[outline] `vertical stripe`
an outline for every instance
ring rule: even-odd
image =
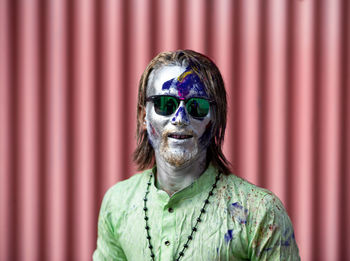
[[[93,22],[94,8],[93,1],[76,1],[74,9],[75,13],[75,19],[73,25],[75,30],[74,41],[74,64],[75,68],[74,83],[74,97],[73,112],[75,121],[73,123],[74,133],[74,170],[72,180],[74,188],[73,197],[73,206],[74,252],[74,259],[79,260],[86,260],[91,258],[94,241],[92,237],[94,229],[93,216],[94,189],[93,178],[95,152],[94,143],[95,119],[93,115],[95,107],[93,102],[95,69],[94,58],[94,26]]]
[[[159,13],[157,14],[159,18],[157,21],[159,30],[158,34],[159,38],[158,45],[159,43],[159,51],[168,51],[175,50],[180,48],[178,45],[179,38],[182,40],[183,36],[177,32],[179,32],[179,18],[178,14],[180,5],[177,4],[177,0],[160,0],[159,3]]]
[[[38,2],[34,0],[32,1],[19,1],[18,6],[18,14],[21,18],[19,25],[19,49],[18,68],[19,72],[18,87],[18,102],[19,120],[18,124],[19,130],[19,147],[18,158],[19,164],[18,168],[19,174],[18,180],[19,202],[18,224],[19,230],[19,239],[18,245],[19,260],[30,259],[34,260],[38,259],[38,205],[39,201],[38,194],[38,146],[39,142],[38,131],[38,99],[39,95],[38,90],[38,20]]]
[[[342,202],[340,215],[341,219],[340,221],[341,227],[341,247],[340,251],[341,255],[341,258],[350,259],[350,248],[347,246],[350,239],[350,226],[346,225],[348,220],[350,219],[350,190],[348,189],[350,186],[350,139],[349,135],[350,131],[350,63],[350,14],[350,5],[348,1],[343,1],[343,15],[342,19],[343,23],[342,27],[343,43],[342,47],[343,47],[341,63],[342,69],[342,117],[343,131],[341,135],[342,150],[341,154],[342,158],[342,168],[341,173],[342,177],[340,190],[341,194]]]
[[[100,197],[109,187],[111,184],[115,183],[117,179],[121,179],[123,175],[121,172],[123,149],[121,145],[123,140],[123,128],[121,128],[123,121],[122,115],[123,109],[122,104],[124,88],[122,82],[123,77],[122,60],[122,41],[119,40],[122,38],[122,3],[119,1],[110,1],[104,2],[103,7],[102,24],[101,28],[102,32],[102,57],[101,62],[104,66],[104,70],[102,70],[101,88],[102,94],[102,106],[101,117],[103,117],[102,126],[102,150],[104,157],[102,157],[102,173],[96,173],[97,176],[103,175]]]
[[[66,204],[67,200],[66,187],[66,175],[62,174],[67,171],[67,163],[65,155],[66,149],[66,123],[67,107],[66,100],[67,92],[66,55],[65,57],[66,49],[66,9],[65,2],[61,1],[51,1],[47,9],[48,13],[47,21],[48,25],[47,30],[47,78],[45,85],[46,93],[45,102],[46,118],[46,139],[45,156],[47,163],[45,166],[46,179],[45,190],[47,194],[45,209],[46,210],[45,217],[47,220],[45,230],[46,258],[50,260],[60,260],[67,259],[64,242],[67,237],[66,230],[61,228],[66,225]],[[50,19],[50,17],[55,17],[55,19]]]
[[[313,194],[314,183],[312,179],[313,177],[313,150],[312,152],[314,130],[313,121],[314,114],[313,109],[313,98],[314,84],[313,77],[314,73],[313,66],[314,54],[311,50],[313,45],[313,25],[312,20],[314,7],[312,2],[293,2],[293,11],[288,34],[289,34],[288,40],[292,41],[287,45],[291,48],[289,57],[290,61],[288,80],[287,85],[288,89],[287,103],[289,107],[290,115],[288,119],[286,132],[290,134],[288,136],[287,146],[291,148],[287,159],[286,174],[290,176],[288,179],[291,183],[290,195],[293,195],[289,206],[292,216],[292,220],[295,225],[295,231],[297,242],[304,247],[300,248],[301,255],[307,260],[312,260],[313,256],[312,250],[312,236],[311,238],[314,217],[313,208],[314,201]],[[304,63],[298,63],[301,59]]]
[[[10,57],[9,44],[8,19],[9,7],[7,1],[1,0],[0,3],[0,78],[0,125],[1,123],[0,132],[0,230],[2,235],[8,235],[10,232],[10,217],[9,213],[11,208],[13,208],[13,204],[10,204],[10,176],[7,174],[10,173],[10,158],[11,154],[10,137],[10,113],[9,109],[10,93],[9,89],[10,81],[9,73],[10,75],[9,61]],[[9,256],[9,249],[11,246],[11,242],[4,236],[0,236],[0,260],[8,260]]]
[[[286,62],[286,36],[284,33],[286,26],[286,2],[275,0],[277,1],[268,1],[266,13],[267,22],[265,27],[269,28],[265,38],[265,50],[261,51],[265,53],[265,79],[263,91],[261,92],[263,109],[260,111],[265,112],[265,116],[260,116],[263,120],[262,126],[265,130],[261,130],[264,134],[262,138],[265,142],[263,147],[260,151],[265,155],[264,160],[266,168],[262,169],[265,179],[264,185],[276,193],[283,202],[285,202],[286,196],[286,191],[285,158],[284,154],[285,150],[285,123],[286,101],[289,97],[286,96],[286,72],[285,68]]]
[[[319,209],[323,212],[320,216],[320,221],[317,228],[321,231],[320,241],[320,255],[327,260],[339,260],[339,254],[338,250],[339,240],[339,228],[340,224],[338,223],[339,207],[340,200],[338,191],[340,171],[339,165],[340,125],[339,112],[340,96],[340,69],[339,64],[340,54],[340,1],[321,1],[321,15],[322,19],[321,26],[321,54],[320,85],[318,90],[320,93],[320,115],[321,113],[319,134],[320,152],[319,156],[320,166],[320,171],[319,175],[320,181],[320,189],[322,192],[319,197]]]
[[[259,127],[258,120],[258,114],[261,107],[261,101],[258,96],[260,84],[259,63],[259,10],[260,6],[252,1],[242,1],[242,9],[241,24],[242,28],[241,35],[241,39],[240,66],[241,79],[240,84],[240,103],[241,115],[239,124],[240,126],[240,153],[239,157],[240,169],[240,174],[252,182],[259,183],[258,154],[259,147],[258,140]],[[253,161],[257,164],[252,164]]]
[[[218,2],[212,1],[210,8],[208,7],[207,13],[212,13],[212,23],[207,26],[211,27],[210,33],[207,38],[210,42],[209,46],[208,55],[213,58],[215,63],[219,66],[220,64],[220,70],[224,79],[225,83],[227,87],[228,117],[234,123],[232,125],[228,125],[226,131],[231,135],[226,135],[225,140],[224,149],[225,155],[229,158],[233,158],[233,151],[232,147],[235,128],[232,126],[237,124],[235,118],[235,102],[236,98],[233,89],[234,86],[233,79],[237,72],[232,72],[232,66],[236,57],[233,50],[232,45],[237,43],[234,42],[233,35],[237,32],[234,32],[233,23],[234,18],[232,14],[233,5],[232,1],[227,0]],[[227,85],[231,83],[231,87]],[[234,164],[235,160],[231,163]]]

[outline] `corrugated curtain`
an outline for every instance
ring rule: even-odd
[[[350,260],[350,49],[350,2],[346,0],[141,0],[50,0],[0,0],[0,260],[90,260],[96,245],[97,221],[100,204],[106,189],[115,183],[134,174],[136,170],[131,158],[135,143],[137,86],[140,76],[151,58],[161,51],[180,49],[192,49],[210,56],[221,70],[226,84],[229,110],[224,150],[234,167],[234,173],[258,185],[272,190],[283,202],[293,222],[302,260]]]

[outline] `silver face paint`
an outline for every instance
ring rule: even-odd
[[[179,106],[175,112],[171,115],[167,116],[160,115],[155,112],[153,102],[147,102],[146,109],[146,114],[147,130],[150,141],[154,149],[157,162],[161,159],[172,166],[177,167],[188,165],[192,163],[200,158],[205,160],[206,150],[212,136],[211,129],[208,136],[208,127],[211,128],[212,115],[211,108],[207,116],[201,119],[196,119],[190,116],[186,109],[184,101],[181,101]],[[155,95],[172,95],[178,97],[179,91],[176,85],[173,85],[169,88],[164,88],[164,83],[181,75],[186,71],[186,67],[173,65],[169,66],[164,66],[152,73],[148,84],[147,93],[147,97]],[[204,90],[198,91],[198,86],[194,87],[190,86],[186,95],[180,98],[186,99],[190,97],[207,97]]]

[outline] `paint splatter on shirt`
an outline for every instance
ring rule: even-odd
[[[233,174],[228,176],[222,175],[220,179],[200,224],[182,260],[300,260],[299,253],[291,222],[280,200],[269,191],[255,186]],[[99,216],[97,248],[93,256],[93,260],[149,260],[150,253],[146,236],[143,209],[143,199],[149,177],[155,168],[143,172],[113,186],[104,197]],[[155,260],[173,260],[178,254],[186,240],[215,179],[217,169],[211,165],[193,184],[169,197],[167,193],[157,188],[153,179],[148,198],[148,210],[151,240],[154,248]]]

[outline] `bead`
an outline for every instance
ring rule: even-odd
[[[187,237],[189,238],[187,239],[192,240],[192,236],[191,235]]]
[[[209,202],[208,198],[207,200],[206,198],[205,203],[208,204]]]
[[[194,227],[191,229],[195,232],[198,230],[196,229],[198,228]]]
[[[144,227],[146,228],[144,229],[149,230],[150,229],[148,225]]]
[[[147,207],[144,207],[143,210],[146,211],[148,210]]]
[[[182,252],[179,253],[180,256],[184,256],[184,253]]]
[[[146,215],[144,218],[147,222],[148,218]]]
[[[152,249],[154,247],[151,245],[149,245],[149,248]]]
[[[213,194],[212,190],[211,192],[210,190],[209,195],[212,196]]]
[[[212,187],[215,188],[216,188],[216,184],[213,184]]]
[[[185,243],[184,248],[188,248],[188,244],[186,244]]]
[[[153,258],[156,256],[152,253],[151,256]]]
[[[201,219],[199,218],[197,218],[197,222],[201,222]]]
[[[148,182],[147,185],[151,185],[151,182]]]
[[[151,238],[151,236],[148,235],[147,238],[149,241]]]
[[[142,200],[147,201],[147,198],[146,197]]]
[[[200,212],[203,213],[205,213],[206,212],[204,208],[202,208]]]

